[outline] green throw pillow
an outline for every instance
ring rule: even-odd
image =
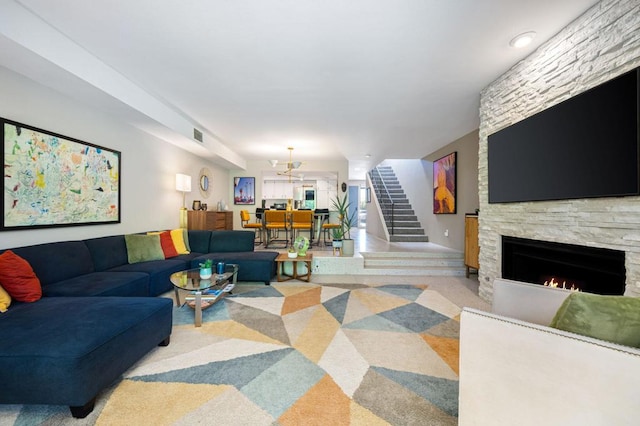
[[[567,297],[552,320],[550,327],[615,343],[632,347],[640,348],[640,298],[621,296],[606,296],[580,292],[576,292]]]
[[[160,242],[160,235],[144,235],[130,234],[125,236],[126,248],[127,246],[128,261],[130,264],[135,263],[154,260],[164,260],[165,258]]]

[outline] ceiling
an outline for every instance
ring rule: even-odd
[[[78,100],[104,110],[174,144],[230,168],[243,168],[249,160],[287,158],[287,146],[294,146],[297,161],[348,159],[352,179],[386,158],[403,159],[423,157],[478,128],[479,91],[595,4],[596,0],[321,0],[55,0],[5,0],[0,7],[0,64]],[[538,32],[532,45],[520,50],[508,46],[512,37],[527,30]],[[204,133],[204,143],[193,141],[193,127]]]

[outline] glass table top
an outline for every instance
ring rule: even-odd
[[[210,278],[204,279],[200,277],[200,268],[195,268],[174,273],[170,277],[170,281],[176,288],[191,291],[206,290],[217,285],[224,284],[230,281],[234,274],[237,273],[238,265],[234,264],[229,264],[225,265],[225,272],[222,274],[213,274]]]

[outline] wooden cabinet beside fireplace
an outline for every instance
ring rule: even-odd
[[[188,211],[188,230],[233,230],[233,211],[201,211]]]
[[[479,267],[479,253],[478,230],[478,215],[465,215],[465,244],[464,261],[466,268],[466,277],[468,278],[470,274],[470,267],[477,271]]]

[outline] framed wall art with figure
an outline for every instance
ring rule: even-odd
[[[457,152],[453,152],[433,162],[433,214],[456,214],[456,162]]]

